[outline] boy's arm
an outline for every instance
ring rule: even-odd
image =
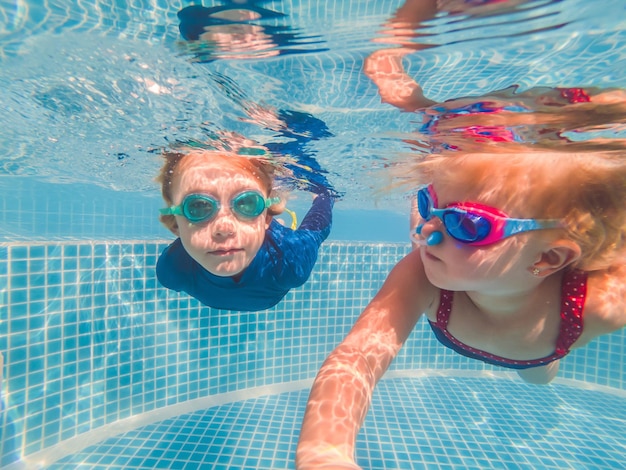
[[[321,192],[316,194],[311,207],[303,219],[297,230],[309,230],[315,232],[319,232],[320,244],[327,238],[330,232],[332,224],[332,211],[334,204],[334,197],[328,192]]]
[[[276,277],[276,282],[283,287],[290,288],[299,286],[306,282],[314,267],[318,257],[319,248],[323,242],[329,235],[332,223],[332,209],[334,202],[334,198],[328,194],[324,193],[316,196],[310,209],[302,221],[298,229],[294,231],[288,231],[288,235],[276,240],[282,255],[278,273]]]
[[[331,353],[322,366],[316,378],[308,400],[296,455],[296,465],[299,470],[327,468],[359,468],[354,462],[354,448],[357,435],[367,413],[374,388],[395,357],[417,322],[434,297],[436,289],[427,282],[422,266],[419,251],[414,251],[399,262],[390,273],[382,288],[366,308],[342,343]]]

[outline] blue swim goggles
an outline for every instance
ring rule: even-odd
[[[183,216],[191,223],[196,224],[208,221],[215,217],[219,211],[221,206],[219,201],[209,195],[193,193],[186,196],[180,205],[160,209],[160,214],[165,215],[179,215]],[[267,199],[260,193],[256,191],[245,191],[235,196],[230,202],[230,206],[234,214],[238,217],[244,219],[252,219],[257,217],[272,205],[280,202],[280,198],[276,197]]]
[[[445,208],[438,209],[437,196],[432,185],[428,185],[420,188],[417,193],[417,205],[420,216],[427,222],[434,217],[440,218],[448,234],[456,240],[467,245],[482,246],[498,242],[505,238],[528,231],[558,228],[562,227],[561,221],[557,219],[524,219],[512,218],[498,209],[478,203],[468,202],[456,202],[448,204]],[[420,234],[422,225],[416,227],[416,234]]]

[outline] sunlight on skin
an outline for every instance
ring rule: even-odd
[[[271,217],[265,212],[256,218],[248,219],[239,217],[230,209],[230,202],[234,196],[248,190],[257,191],[268,197],[258,179],[251,174],[235,166],[229,159],[243,157],[221,157],[217,154],[208,155],[200,153],[191,153],[183,158],[172,181],[172,196],[174,205],[180,204],[186,195],[194,193],[206,194],[214,197],[221,203],[221,208],[215,217],[207,222],[192,225],[184,216],[176,216],[178,228],[173,232],[181,238],[182,244],[191,257],[211,273],[218,276],[234,276],[240,273],[252,262],[263,242]]]
[[[229,24],[227,25],[218,25],[209,27],[207,32],[200,35],[200,39],[209,43],[213,43],[217,45],[219,53],[216,57],[223,59],[256,59],[277,56],[280,52],[277,48],[271,36],[265,33],[262,26],[251,24]]]
[[[454,290],[454,303],[447,330],[450,334],[466,345],[505,358],[521,361],[547,357],[554,353],[561,326],[562,281],[566,268],[580,257],[580,247],[566,237],[563,228],[522,233],[483,247],[464,244],[452,239],[436,217],[424,225],[422,237],[435,229],[443,232],[442,242],[432,246],[420,246],[404,258],[393,268],[379,292],[365,309],[347,336],[325,361],[314,382],[306,409],[296,455],[296,465],[299,470],[360,468],[354,460],[356,438],[366,416],[374,389],[423,313],[435,322],[441,289]],[[532,153],[525,154],[455,154],[422,163],[423,178],[431,178],[440,207],[454,202],[471,201],[490,205],[516,217],[532,217],[540,208],[560,211],[588,193],[575,194],[574,188],[587,188],[586,178],[606,181],[610,192],[626,177],[626,166],[608,155]],[[589,271],[584,308],[584,331],[569,348],[580,348],[597,336],[626,326],[626,267],[619,253],[603,257],[603,263],[613,263],[607,269]],[[558,359],[544,366],[519,371],[519,376],[530,384],[545,384],[552,380],[560,368]],[[620,196],[610,205],[618,233],[623,233],[626,219],[618,207]],[[615,242],[602,249],[613,253],[624,248],[614,232]],[[411,226],[421,221],[413,206]],[[576,212],[573,223],[578,227],[578,217],[588,218]],[[573,191],[554,191],[565,185]],[[562,168],[562,174],[555,174],[553,168]]]
[[[562,132],[586,127],[592,129],[625,122],[626,110],[622,91],[599,92],[595,89],[534,89],[517,95],[515,87],[493,93],[487,97],[452,100],[430,108],[434,103],[424,96],[419,84],[404,71],[403,59],[407,54],[433,46],[416,42],[425,33],[423,21],[434,18],[438,11],[484,17],[515,8],[524,0],[481,2],[420,0],[407,0],[387,23],[381,37],[372,41],[393,46],[373,52],[365,61],[364,72],[378,87],[382,101],[409,112],[422,108],[424,116],[433,116],[433,126],[423,132],[446,131],[453,137],[459,128],[466,130],[462,137],[481,148],[474,153],[453,153],[454,165],[444,159],[426,168],[411,154],[412,168],[397,166],[398,176],[409,184],[432,184],[439,196],[439,209],[453,202],[474,202],[487,205],[516,218],[538,218],[538,213],[556,212],[548,217],[560,219],[570,213],[573,225],[563,228],[522,233],[483,247],[461,243],[449,236],[439,218],[422,221],[412,200],[410,227],[413,234],[417,224],[424,224],[420,235],[426,239],[435,230],[443,233],[441,242],[431,245],[413,243],[414,250],[393,268],[379,292],[365,309],[341,344],[328,356],[315,379],[306,408],[296,455],[297,470],[336,469],[360,469],[355,460],[355,440],[365,419],[376,383],[380,380],[422,314],[435,322],[442,289],[455,292],[447,332],[466,345],[506,359],[523,361],[551,357],[560,338],[563,273],[581,258],[581,244],[589,241],[576,233],[590,226],[581,220],[603,216],[581,202],[594,197],[583,191],[573,199],[574,188],[593,188],[598,180],[606,180],[608,188],[617,188],[616,180],[626,180],[626,169],[621,160],[615,165],[620,177],[610,179],[610,155],[541,152],[522,148],[485,148],[484,132],[491,143],[514,142],[515,133],[505,126],[535,124],[516,132],[534,132],[531,137],[560,142]],[[589,270],[584,308],[584,329],[569,349],[581,347],[597,336],[626,326],[626,270],[624,260],[606,251],[624,250],[623,237],[612,246],[605,248],[601,262],[615,264],[601,271]],[[549,383],[560,369],[558,359],[544,366],[519,370],[519,376],[531,384]],[[584,177],[590,161],[596,166],[592,183]],[[626,222],[621,214],[613,234],[625,232]],[[582,206],[582,213],[570,207],[572,199]],[[466,108],[475,105],[479,111],[463,115]],[[420,136],[408,142],[419,148]],[[467,149],[465,141],[455,148]],[[598,104],[609,104],[610,108],[599,108]],[[624,190],[615,193],[623,200]],[[620,198],[613,196],[610,207]],[[514,159],[519,163],[506,165]]]
[[[378,87],[382,103],[387,103],[409,112],[431,105],[435,103],[425,97],[419,84],[405,72],[402,60],[405,55],[415,51],[412,49],[400,47],[399,48],[379,50],[371,54],[365,59],[364,72]]]
[[[354,461],[354,446],[358,432],[364,421],[378,377],[372,369],[361,351],[343,347],[336,350],[324,364],[316,380],[316,386],[311,393],[306,410],[306,414],[297,454],[297,468],[301,470],[323,468],[325,464],[334,463],[329,468],[359,468]],[[380,354],[379,363],[384,363],[385,354]]]
[[[329,468],[358,468],[352,458],[356,436],[363,422],[375,383],[375,379],[365,359],[359,351],[339,350],[326,361],[316,380],[320,385],[310,397],[307,406],[307,426],[312,432],[303,432],[300,437],[301,444],[298,448],[298,456],[297,465],[299,469],[309,469],[326,468],[323,464],[333,462]],[[335,400],[328,400],[332,396]]]
[[[367,413],[374,387],[398,352],[420,316],[419,312],[426,308],[425,300],[429,297],[416,295],[409,285],[425,277],[410,259],[420,256],[415,252],[402,261],[393,269],[383,287],[362,314],[349,334],[324,363],[315,381],[306,410],[297,451],[296,464],[299,470],[311,470],[319,468],[359,468],[354,461],[354,447],[357,434]]]

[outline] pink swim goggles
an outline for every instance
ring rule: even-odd
[[[454,202],[441,209],[437,208],[437,197],[432,184],[420,188],[417,193],[417,204],[420,216],[427,221],[437,216],[441,220],[448,234],[456,240],[462,243],[475,246],[481,246],[495,243],[513,235],[528,231],[557,228],[562,226],[561,221],[556,219],[522,219],[510,218],[504,213],[497,209],[477,203],[467,202]],[[422,231],[419,225],[416,230],[418,234]]]

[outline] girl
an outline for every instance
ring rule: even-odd
[[[157,275],[160,283],[167,288],[188,293],[206,305],[215,308],[248,311],[267,309],[278,303],[291,288],[302,285],[308,278],[315,264],[319,247],[330,233],[334,198],[325,190],[319,190],[308,213],[297,230],[288,229],[272,219],[284,210],[284,202],[274,191],[274,166],[265,158],[199,148],[188,147],[165,153],[165,163],[158,178],[167,207],[161,210],[161,222],[179,238],[164,250],[157,263]]]
[[[458,353],[489,363],[516,370],[526,382],[547,383],[557,374],[560,359],[572,349],[582,347],[596,337],[622,328],[626,323],[626,268],[624,262],[626,234],[626,159],[622,153],[583,153],[533,152],[516,147],[514,154],[463,154],[459,152],[429,156],[417,165],[415,178],[420,187],[415,205],[420,215],[414,235],[415,250],[397,264],[342,343],[327,358],[317,376],[306,409],[297,452],[298,469],[337,468],[358,468],[353,457],[356,436],[367,412],[373,390],[423,313],[440,341]]]

